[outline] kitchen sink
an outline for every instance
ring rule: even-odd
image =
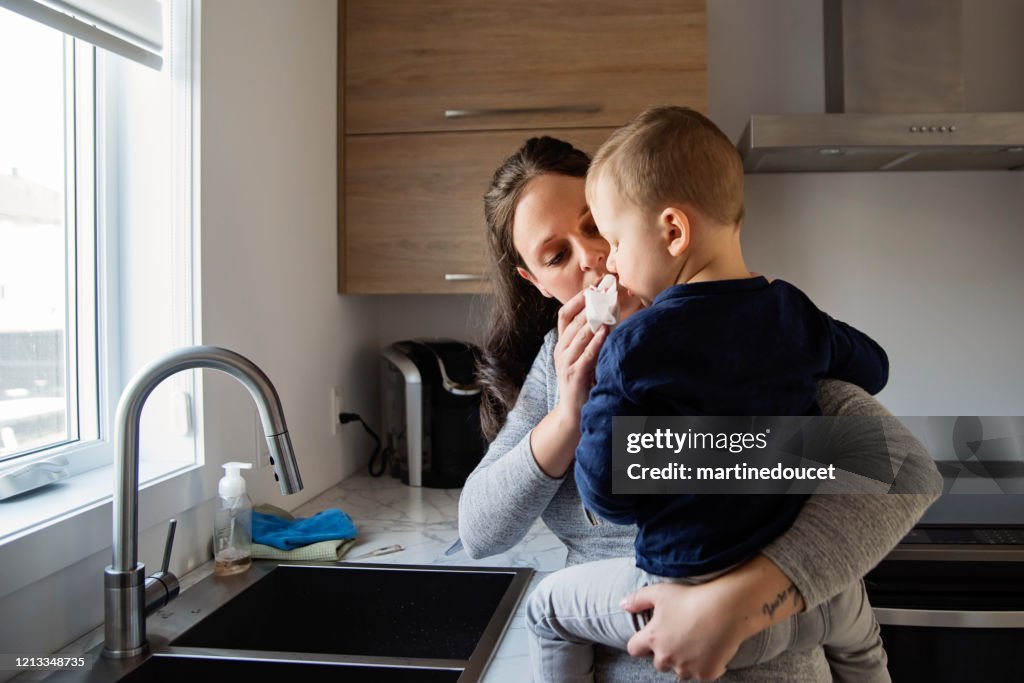
[[[170,643],[175,646],[421,658],[469,659],[491,622],[516,575],[510,572],[385,566],[342,565],[329,567],[279,566]]]
[[[158,655],[149,658],[125,678],[120,679],[121,683],[179,683],[183,680],[237,680],[244,677],[250,680],[295,680],[311,683],[329,682],[334,683],[456,683],[462,673],[462,669],[431,669],[427,668],[361,665],[337,665],[292,661],[266,661]]]
[[[435,683],[469,683],[480,680],[532,577],[533,569],[522,568],[344,563],[311,563],[256,561],[248,572],[229,577],[209,576],[182,593],[179,598],[148,617],[146,625],[151,654],[124,660],[100,658],[98,649],[91,654],[95,665],[88,671],[60,671],[50,679],[57,681],[120,681],[127,683],[193,680],[238,679],[255,674],[259,680],[280,675],[282,680]]]

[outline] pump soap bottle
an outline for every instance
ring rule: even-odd
[[[250,568],[252,560],[252,503],[246,493],[246,484],[240,473],[240,469],[252,469],[251,463],[231,462],[222,465],[226,472],[218,487],[220,502],[216,515],[214,534],[214,574],[224,576],[244,572]]]

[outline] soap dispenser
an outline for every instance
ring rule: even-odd
[[[219,481],[218,490],[220,499],[215,521],[214,538],[214,574],[223,576],[237,574],[250,569],[252,558],[252,503],[246,492],[246,484],[240,473],[240,469],[252,469],[251,463],[230,462],[224,464],[225,476]]]

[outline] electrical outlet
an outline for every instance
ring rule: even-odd
[[[258,410],[253,413],[254,417],[254,452],[256,455],[256,460],[254,469],[258,470],[270,466],[270,455],[268,443],[264,434]]]
[[[342,411],[341,388],[336,386],[331,388],[329,401],[330,411],[330,434],[333,436],[338,436],[340,423],[339,420],[339,415]]]

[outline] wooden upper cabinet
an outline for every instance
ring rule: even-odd
[[[342,263],[348,291],[364,293],[465,293],[486,291],[486,225],[483,214],[483,198],[496,168],[530,136],[544,134],[541,130],[436,134],[351,136],[347,142],[345,221],[348,226]],[[592,155],[614,129],[561,130],[558,136]]]
[[[540,128],[620,127],[646,107],[659,104],[680,104],[706,111],[706,0],[558,0],[498,3],[475,0],[346,0],[344,22],[345,133],[350,134]]]
[[[706,111],[706,0],[527,0],[501,4],[482,0],[342,0],[339,15],[339,168],[338,291],[358,293],[485,292],[485,228],[481,200],[496,167],[532,135],[548,134],[565,139],[592,154],[611,132],[651,105],[678,104]]]

